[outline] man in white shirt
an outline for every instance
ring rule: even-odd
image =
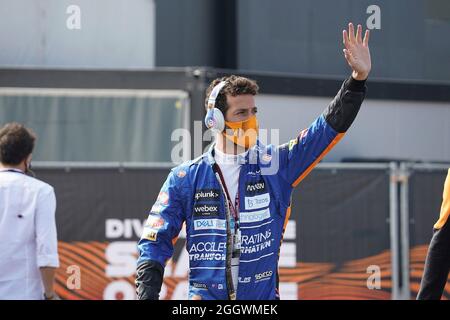
[[[57,299],[54,289],[55,270],[59,265],[57,246],[57,238],[55,218],[56,200],[53,188],[45,183],[27,175],[30,171],[31,156],[36,138],[32,132],[19,123],[9,123],[0,129],[0,300],[11,299],[17,300],[34,299]]]

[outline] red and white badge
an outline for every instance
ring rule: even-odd
[[[157,199],[157,202],[162,205],[168,205],[169,201],[169,196],[167,192],[160,192]]]

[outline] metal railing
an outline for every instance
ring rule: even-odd
[[[389,230],[391,257],[392,279],[392,288],[391,297],[395,300],[411,300],[410,277],[410,210],[409,206],[410,176],[414,171],[437,172],[448,170],[450,164],[436,163],[391,162],[389,163],[322,163],[318,165],[315,170],[383,170],[389,175],[389,184],[388,188],[389,196]],[[163,162],[165,163],[150,162],[146,163],[118,162],[33,162],[33,167],[37,169],[63,169],[67,171],[74,169],[116,169],[119,171],[126,169],[170,169],[178,164]]]

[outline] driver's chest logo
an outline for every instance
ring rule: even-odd
[[[263,179],[254,180],[250,181],[245,184],[245,195],[244,202],[245,210],[252,210],[264,208],[270,206],[270,195],[268,191],[267,184]]]

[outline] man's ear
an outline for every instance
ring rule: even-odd
[[[32,171],[31,166],[32,154],[28,155],[24,161],[25,169],[25,173],[30,176],[32,177],[36,177],[35,173]]]
[[[30,156],[29,154],[25,160],[25,167],[28,168],[31,166],[32,154],[30,154]]]

